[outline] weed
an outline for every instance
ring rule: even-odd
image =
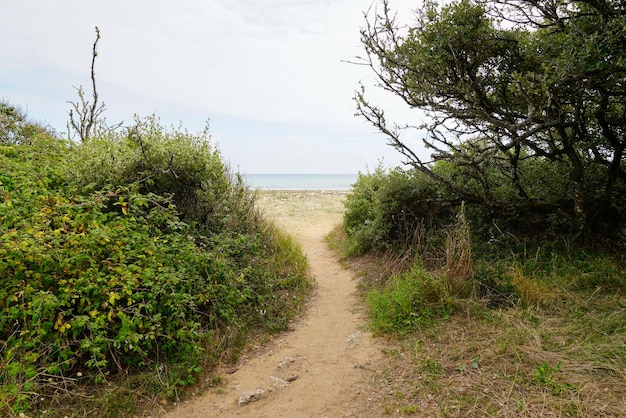
[[[538,383],[550,389],[553,394],[559,394],[562,392],[573,389],[572,384],[557,382],[556,375],[561,369],[561,362],[559,362],[554,366],[549,365],[546,361],[535,366],[535,370],[533,380]]]
[[[437,319],[447,318],[455,310],[445,284],[428,273],[422,267],[416,266],[409,272],[394,278],[387,289],[375,289],[370,292],[367,298],[371,314],[371,324],[374,331],[401,335],[405,335],[421,327],[431,325]]]
[[[419,407],[416,405],[409,405],[402,407],[400,410],[401,414],[406,415],[413,415],[418,413],[419,411]]]

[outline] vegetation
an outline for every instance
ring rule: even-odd
[[[395,169],[388,171],[378,168],[374,172],[361,175],[347,199],[343,230],[335,232],[333,246],[349,252],[350,262],[360,273],[364,298],[369,308],[371,329],[376,334],[391,337],[385,348],[385,359],[372,371],[371,392],[377,393],[385,414],[392,416],[416,415],[441,416],[619,416],[622,412],[625,393],[626,360],[623,341],[626,335],[626,259],[619,247],[580,246],[568,241],[517,235],[493,227],[493,235],[486,238],[480,216],[465,206],[455,217],[446,209],[439,220],[429,223],[421,219],[399,218],[398,214],[407,213],[402,193],[397,200],[381,198],[399,190],[420,190],[419,179],[430,182],[430,177]],[[398,220],[414,227],[414,234],[394,233],[394,224],[383,220]],[[357,222],[349,223],[359,215],[367,234],[361,233]],[[354,252],[354,248],[365,248],[369,251]]]
[[[438,319],[447,318],[454,310],[450,293],[443,282],[434,277],[424,269],[414,265],[412,270],[397,276],[389,283],[389,287],[384,289],[373,288],[367,296],[370,310],[372,329],[376,332],[399,335],[401,336],[413,332],[417,329],[431,325]]]
[[[360,173],[356,183],[346,199],[346,212],[344,218],[344,228],[351,238],[348,253],[358,255],[373,251],[390,251],[407,250],[424,245],[426,237],[421,234],[425,228],[433,229],[450,221],[453,213],[445,206],[440,204],[437,198],[439,192],[436,183],[422,173],[414,170],[408,171],[397,168],[388,172],[380,165],[371,173]]]
[[[195,135],[180,129],[166,129],[153,117],[135,121],[133,128],[108,132],[102,137],[93,136],[79,144],[61,141],[30,122],[15,108],[3,103],[2,145],[0,149],[0,390],[0,414],[9,416],[52,409],[62,415],[120,416],[136,414],[137,400],[178,399],[180,389],[197,384],[218,360],[233,361],[251,336],[284,330],[310,288],[305,259],[297,245],[265,219],[255,207],[255,194],[225,165],[207,134]]]
[[[36,123],[29,121],[26,115],[20,109],[0,100],[0,145],[15,145],[30,142],[33,138],[37,138],[49,135],[45,128]]]
[[[402,128],[387,124],[383,110],[367,101],[363,90],[356,95],[359,113],[386,135],[390,144],[405,156],[414,168],[435,180],[438,186],[446,189],[446,201],[476,205],[484,212],[487,221],[507,222],[520,229],[556,229],[558,233],[582,236],[597,233],[605,236],[623,232],[626,197],[625,135],[623,130],[626,120],[624,25],[626,21],[626,11],[622,2],[574,0],[558,2],[538,2],[530,0],[455,1],[442,7],[428,0],[416,14],[416,22],[408,28],[397,23],[387,0],[383,0],[380,12],[372,14],[361,34],[366,54],[364,61],[377,75],[381,86],[427,116],[417,128],[423,130],[424,145],[432,151],[432,162],[420,158],[402,136]]]
[[[408,158],[409,167],[362,173],[347,198],[342,234],[336,233],[333,246],[344,250],[360,268],[373,331],[393,337],[384,365],[373,372],[373,384],[387,415],[468,416],[620,416],[624,409],[626,365],[623,340],[626,336],[626,259],[624,254],[626,193],[624,71],[623,27],[626,11],[621,3],[606,1],[537,2],[522,0],[484,2],[461,0],[440,7],[428,1],[416,13],[415,25],[408,28],[397,23],[386,0],[378,11],[370,14],[361,35],[366,52],[365,63],[373,69],[383,87],[426,115],[424,143],[432,150],[432,161],[425,161],[405,142],[404,127],[388,125],[383,110],[367,101],[363,90],[357,94],[358,112],[386,135],[391,145]]]

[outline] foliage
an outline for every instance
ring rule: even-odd
[[[593,246],[571,245],[566,241],[549,240],[550,231],[540,229],[541,221],[493,218],[478,204],[447,206],[440,202],[451,202],[449,189],[422,186],[432,184],[432,179],[424,174],[398,169],[386,171],[379,166],[374,172],[360,175],[352,191],[347,195],[343,227],[347,244],[344,248],[347,255],[359,255],[379,251],[387,254],[400,252],[409,266],[416,262],[429,268],[446,282],[451,295],[458,297],[477,296],[485,306],[510,306],[521,302],[525,305],[552,303],[551,288],[556,286],[573,291],[592,289],[607,291],[620,291],[624,289],[620,265],[624,263],[624,258]],[[440,162],[434,166],[439,175],[459,180],[462,176],[456,177],[459,170],[448,162]],[[536,280],[539,274],[551,279]],[[405,234],[393,233],[404,228]],[[504,187],[500,193],[507,193]]]
[[[439,313],[442,306],[436,303],[429,305],[419,301],[421,279],[427,277],[439,284],[447,282],[446,270],[424,271],[418,260],[412,272],[387,276],[383,259],[373,256],[349,260],[372,279],[362,279],[369,305],[371,325],[376,333],[397,337],[387,341],[384,357],[372,372],[372,392],[378,394],[382,408],[390,413],[418,405],[417,414],[427,416],[483,416],[500,415],[541,417],[547,414],[578,416],[619,416],[623,409],[621,403],[626,393],[626,354],[623,342],[626,335],[626,260],[623,253],[594,252],[561,242],[523,243],[504,233],[489,243],[474,243],[472,279],[476,286],[476,298],[453,295],[443,301],[453,306],[451,313],[418,323],[422,311]]]
[[[623,341],[626,331],[624,318],[625,262],[623,251],[626,199],[625,82],[624,28],[626,11],[622,2],[584,1],[540,2],[521,0],[426,2],[417,10],[414,22],[408,27],[392,14],[389,1],[381,0],[379,9],[372,7],[361,35],[366,55],[362,62],[374,71],[382,87],[425,116],[421,122],[400,126],[388,123],[384,110],[367,100],[363,89],[356,94],[358,112],[388,137],[388,142],[407,158],[412,168],[432,184],[432,190],[412,197],[422,203],[435,196],[438,209],[431,228],[411,227],[415,234],[427,237],[428,253],[420,253],[409,273],[388,275],[379,257],[371,261],[369,300],[373,327],[379,332],[402,336],[400,352],[382,372],[376,384],[385,387],[381,403],[388,411],[411,410],[425,416],[544,416],[548,414],[575,416],[619,415],[626,388]],[[374,226],[361,253],[396,248],[384,215],[391,212],[364,183],[356,185],[345,215],[359,220],[343,224],[349,241],[360,239],[360,227]],[[416,274],[427,263],[429,277],[436,283],[443,283],[450,302],[410,304],[422,278]],[[417,326],[410,313],[441,308],[452,305],[459,315]],[[432,152],[430,161],[420,156],[407,141],[407,130],[422,129],[424,145]],[[421,367],[427,360],[444,372],[436,374]],[[472,292],[457,291],[454,284],[472,283]],[[375,184],[387,187],[384,172]],[[424,257],[439,256],[438,263]]]
[[[559,362],[554,366],[550,366],[548,363],[544,362],[542,364],[538,364],[535,370],[534,379],[536,382],[551,389],[553,394],[559,394],[562,392],[573,389],[573,385],[566,383],[561,383],[556,379],[556,375],[560,370],[563,363]]]
[[[234,359],[251,333],[283,331],[310,287],[306,274],[307,263],[298,246],[255,211],[253,196],[239,180],[232,180],[214,147],[186,133],[165,131],[151,122],[135,127],[143,142],[113,135],[103,140],[95,138],[75,146],[52,138],[29,138],[28,143],[0,147],[0,315],[0,410],[3,415],[30,411],[42,396],[58,394],[59,388],[73,390],[81,384],[95,384],[134,374],[149,372],[158,374],[164,393],[175,398],[178,387],[194,384],[200,372],[220,358]]]
[[[411,247],[419,247],[423,250],[426,231],[430,232],[446,223],[451,216],[450,208],[439,199],[441,192],[430,178],[415,170],[403,170],[398,168],[387,171],[379,165],[372,173],[360,173],[351,191],[346,198],[343,226],[350,241],[349,253],[357,255],[372,251],[405,250]]]
[[[439,6],[434,2],[426,2],[416,13],[415,23],[407,29],[392,15],[388,0],[383,0],[381,10],[371,14],[361,34],[366,54],[364,61],[376,74],[382,87],[402,99],[407,105],[424,111],[428,119],[417,127],[425,131],[424,144],[433,151],[431,162],[419,157],[404,140],[401,127],[387,124],[383,110],[367,101],[363,91],[356,95],[359,113],[385,134],[392,145],[408,158],[412,166],[434,179],[451,193],[454,199],[481,206],[487,215],[501,219],[514,219],[518,224],[538,222],[561,233],[577,234],[591,232],[618,235],[623,227],[626,190],[624,87],[626,54],[623,31],[626,15],[623,3],[576,0],[547,3],[524,0],[486,2],[462,0]],[[454,167],[455,176],[441,175],[438,164]]]
[[[444,282],[434,277],[422,267],[415,265],[411,271],[394,278],[387,289],[374,289],[368,295],[368,303],[370,310],[371,325],[374,331],[401,336],[413,332],[419,328],[433,324],[435,320],[448,317],[455,310],[447,287]]]
[[[5,145],[13,145],[28,142],[31,138],[43,136],[47,136],[48,134],[45,128],[36,123],[29,121],[25,113],[18,108],[0,100],[0,146]]]
[[[109,132],[104,138],[93,138],[75,149],[70,167],[72,178],[79,187],[101,188],[110,185],[124,185],[137,184],[140,191],[165,196],[171,195],[183,220],[188,223],[192,223],[204,233],[213,233],[228,229],[246,233],[254,230],[258,222],[254,209],[254,194],[250,192],[241,178],[230,173],[219,152],[212,142],[207,129],[200,134],[193,134],[181,128],[164,128],[155,116],[142,119],[136,119],[134,126],[124,131]]]

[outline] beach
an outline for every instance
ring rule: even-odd
[[[329,231],[337,224],[341,222],[344,209],[344,202],[348,191],[341,191],[275,190],[260,191],[258,205],[270,218],[283,227],[290,233],[314,224],[321,230]]]

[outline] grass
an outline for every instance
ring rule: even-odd
[[[454,310],[448,289],[442,281],[436,279],[422,268],[418,266],[394,279],[386,288],[380,289],[373,288],[367,295],[367,302],[369,307],[371,328],[376,333],[392,334],[401,336],[410,333],[419,327],[426,326],[440,319],[449,317]]]
[[[388,350],[384,362],[372,375],[371,385],[380,388],[380,402],[391,415],[405,415],[402,411],[408,407],[419,407],[414,412],[421,416],[580,416],[621,416],[625,410],[626,381],[624,377],[626,354],[623,347],[623,329],[620,342],[614,337],[589,336],[594,330],[593,326],[585,327],[587,337],[572,337],[572,327],[581,327],[581,322],[572,322],[561,316],[543,314],[531,309],[500,309],[495,314],[481,315],[481,309],[474,308],[425,330],[421,330],[397,342],[394,350]],[[388,393],[404,393],[402,399]]]
[[[414,283],[406,283],[407,273],[398,274],[397,265],[387,267],[384,262],[395,258],[386,255],[346,259],[345,263],[361,276],[363,300],[385,299],[387,317],[381,317],[375,306],[370,305],[370,326],[381,334],[394,336],[385,340],[384,358],[371,373],[366,392],[375,397],[383,416],[482,417],[545,417],[620,417],[626,414],[626,284],[625,264],[619,257],[572,251],[558,252],[552,248],[539,250],[525,258],[473,258],[473,279],[478,290],[476,296],[463,296],[463,292],[450,292],[455,313],[416,325],[402,320],[403,316],[390,308],[404,306],[398,301],[408,297],[421,278],[413,274]],[[450,284],[447,274],[456,263],[447,259],[448,268],[432,274],[431,279]],[[336,251],[343,248],[341,232],[335,231],[326,238]],[[469,263],[462,253],[457,265]],[[464,280],[470,278],[466,273],[470,269],[463,269]],[[415,314],[423,307],[412,307]],[[458,243],[463,240],[458,238],[448,243]]]

